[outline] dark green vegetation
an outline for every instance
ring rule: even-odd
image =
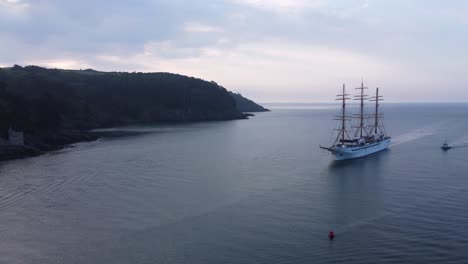
[[[116,72],[100,72],[93,70],[72,70],[48,69],[35,66],[16,66],[9,68],[0,68],[0,136],[6,137],[9,126],[25,132],[26,144],[41,149],[52,149],[58,146],[82,140],[91,140],[95,138],[84,132],[77,133],[77,131],[85,131],[89,129],[136,124],[152,124],[160,122],[180,122],[241,119],[247,116],[242,111],[253,111],[244,109],[246,104],[241,100],[239,106],[243,109],[237,109],[235,97],[239,103],[239,96],[234,96],[228,91],[214,82],[208,82],[200,79],[169,73],[138,73]]]
[[[269,111],[269,110],[260,105],[257,104],[251,100],[248,99],[242,96],[241,94],[237,93],[230,92],[231,95],[234,99],[236,103],[237,109],[242,112],[262,112]]]

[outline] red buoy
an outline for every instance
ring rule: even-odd
[[[328,235],[330,240],[333,240],[335,236],[333,231],[329,231],[329,235]]]

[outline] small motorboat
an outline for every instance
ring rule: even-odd
[[[446,142],[448,141],[445,141],[441,148],[442,150],[446,151],[452,148],[452,146],[451,146]]]

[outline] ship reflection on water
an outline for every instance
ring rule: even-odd
[[[363,228],[368,224],[381,217],[387,215],[385,208],[384,175],[381,171],[389,158],[390,151],[388,149],[378,153],[358,159],[337,161],[332,161],[328,167],[329,204],[331,211],[329,222],[330,228],[334,229],[341,238],[346,239],[346,234],[351,234],[358,229]]]

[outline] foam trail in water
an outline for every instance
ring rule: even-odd
[[[419,139],[427,136],[434,135],[440,127],[440,124],[436,125],[433,125],[422,128],[416,129],[393,138],[391,146],[395,146],[400,144],[405,143]]]
[[[466,135],[452,142],[449,142],[451,146],[455,148],[462,147],[468,147],[468,135]]]

